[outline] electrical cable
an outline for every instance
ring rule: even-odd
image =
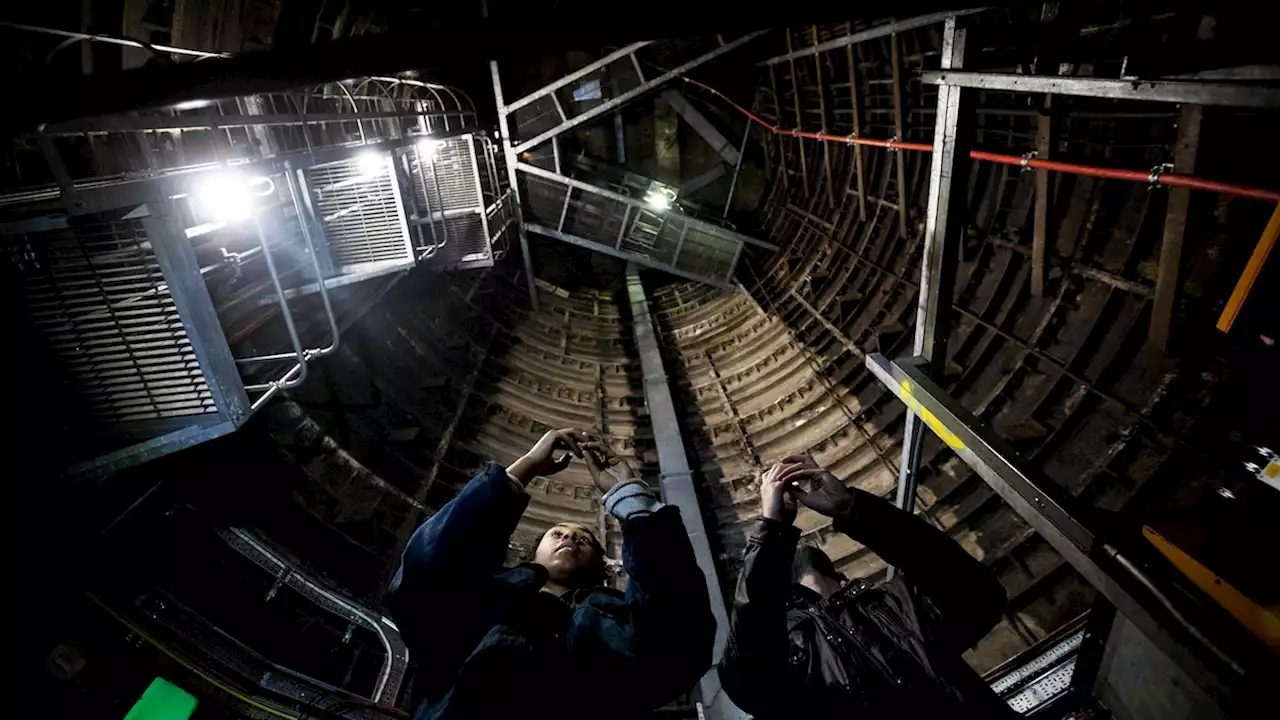
[[[1028,157],[973,150],[969,154],[972,159],[1044,170],[1109,179],[1135,181],[1214,192],[1221,194],[1280,203],[1280,191],[1245,186],[1156,170],[1129,170],[1037,159]],[[743,114],[752,122],[774,134],[828,142],[927,152],[933,152],[932,144],[905,142],[895,139],[880,139],[783,129],[769,123],[735,102],[713,87],[681,75],[682,80],[713,94]]]

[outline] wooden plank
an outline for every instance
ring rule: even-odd
[[[1167,349],[1177,291],[1178,277],[1188,208],[1191,192],[1189,188],[1176,187],[1170,188],[1162,242],[1148,341],[1149,348],[1162,353]],[[1179,118],[1177,143],[1174,154],[1174,171],[1184,175],[1194,172],[1202,119],[1203,106],[1187,104],[1182,106]]]
[[[821,53],[815,52],[814,57],[819,103],[819,108],[821,123],[821,129],[824,134],[828,132],[827,119],[827,113],[825,103],[825,86],[823,80],[823,73],[821,61]],[[832,179],[829,143],[821,143],[823,155],[823,164],[828,198],[833,208],[836,207],[834,184]],[[813,46],[818,46],[818,31],[815,24],[811,29]]]
[[[860,115],[858,107],[856,65],[852,46],[845,46],[850,86],[850,99],[852,118],[852,131],[855,136],[860,135]],[[866,193],[863,160],[863,145],[850,145],[854,158],[857,187],[857,195],[859,203],[859,216],[861,221],[866,221]]]
[[[803,124],[797,73],[794,58],[790,62],[790,77],[793,90],[793,101],[797,130],[803,130]],[[806,197],[810,196],[809,191],[806,156],[804,150],[803,140],[797,137],[796,140],[801,166],[802,181]],[[791,30],[786,29],[786,44],[788,53],[792,52]]]
[[[1049,172],[1038,169],[1035,178],[1035,197],[1031,281],[1031,292],[1034,297],[1044,297],[1045,255],[1047,240],[1047,217],[1049,209]],[[1049,160],[1051,151],[1051,117],[1049,113],[1053,96],[1046,95],[1038,118],[1037,133],[1037,159]]]
[[[895,118],[895,137],[899,140],[905,140],[904,133],[900,63],[899,38],[896,33],[890,36],[892,76],[892,84]],[[895,156],[899,209],[897,213],[900,237],[907,237],[906,215],[910,200],[907,196],[907,191],[905,183],[905,160],[901,151],[893,151]]]
[[[788,166],[785,143],[782,134],[778,133],[773,135],[777,139],[779,154],[780,175],[783,181],[784,188],[789,188]],[[776,76],[772,65],[769,69],[769,78],[773,95],[775,111],[775,119],[778,129],[781,129],[781,102],[777,87]]]

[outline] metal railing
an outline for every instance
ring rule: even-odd
[[[499,186],[491,142],[460,125],[475,114],[436,85],[372,77],[279,96],[305,99],[272,113],[268,95],[219,101],[193,109],[173,108],[133,117],[95,118],[49,126],[35,141],[55,183],[0,195],[0,241],[5,249],[7,281],[26,313],[10,332],[38,350],[24,360],[61,388],[59,413],[76,421],[48,429],[78,450],[62,470],[69,475],[101,475],[232,432],[275,396],[306,381],[310,364],[336,351],[340,341],[338,311],[328,290],[384,276],[389,283],[421,262],[441,270],[492,266],[510,231],[510,203]],[[452,97],[460,109],[441,112],[434,98]],[[432,186],[432,200],[419,203],[416,192]],[[345,295],[355,305],[363,289]]]
[[[721,226],[683,214],[674,208],[650,203],[524,163],[519,163],[516,168],[522,177],[521,192],[525,199],[525,226],[530,231],[694,280],[730,288],[737,262],[744,246],[749,244],[768,249],[777,249],[774,245],[740,234]]]

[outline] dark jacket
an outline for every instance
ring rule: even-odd
[[[562,600],[540,590],[547,578],[545,568],[530,563],[503,570],[508,540],[530,497],[512,485],[503,467],[492,464],[412,535],[389,591],[387,605],[417,663],[415,688],[422,698],[416,719],[538,717],[620,708],[637,714],[659,707],[689,690],[710,666],[715,628],[706,586],[678,511],[673,506],[623,523],[623,564],[630,577],[625,595],[605,587],[579,591]]]
[[[1017,717],[963,660],[960,654],[984,636],[1001,616],[1007,601],[998,579],[946,535],[875,496],[857,490],[852,513],[834,519],[834,528],[861,542],[898,569],[897,577],[874,588],[855,580],[824,601],[813,591],[791,583],[792,561],[800,532],[792,525],[761,518],[748,542],[734,600],[733,624],[720,675],[726,692],[742,709],[760,718],[820,718],[827,720],[854,718],[998,718]]]

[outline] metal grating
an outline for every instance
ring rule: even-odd
[[[447,242],[437,248],[433,254],[427,257],[424,261],[428,266],[437,269],[467,269],[492,266],[494,262],[489,240],[486,236],[484,224],[480,215],[468,215],[448,218],[443,221],[444,228],[447,233]]]
[[[483,208],[471,134],[437,142],[432,153],[416,148],[413,178],[415,192],[419,205],[425,210],[435,213],[452,210],[479,209]]]
[[[6,260],[34,331],[60,369],[67,389],[84,404],[82,409],[94,423],[104,425],[213,414],[218,412],[140,219],[125,219],[72,226],[57,220],[47,229],[4,237]]]
[[[323,227],[333,265],[340,274],[359,270],[359,266],[374,263],[413,263],[414,257],[396,181],[392,171],[389,156],[380,155],[381,163],[376,170],[367,158],[353,158],[307,169],[307,185],[314,198],[315,211]]]

